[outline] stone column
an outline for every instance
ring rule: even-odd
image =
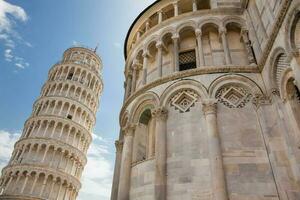
[[[162,51],[163,45],[161,41],[159,41],[159,43],[158,41],[156,45],[157,51],[157,65],[158,73],[158,77],[162,77],[162,61],[163,63],[162,59],[163,59],[162,55]]]
[[[126,99],[129,97],[132,91],[131,92],[132,84],[132,73],[131,69],[130,69],[127,74],[126,79],[127,77],[126,86],[125,93]]]
[[[147,82],[147,72],[148,58],[148,52],[146,51],[144,51],[143,56],[143,75],[142,79],[143,77],[142,82],[144,86]]]
[[[122,156],[123,142],[118,140],[116,142],[115,140],[116,154],[115,165],[113,181],[111,195],[111,200],[117,200],[118,194],[118,186],[120,174],[120,167]]]
[[[192,3],[193,7],[192,5],[193,9],[193,12],[197,11],[197,4],[196,0],[193,0],[193,5]]]
[[[247,51],[247,55],[250,65],[256,65],[256,60],[252,49],[252,45],[250,39],[249,40],[248,30],[244,29],[242,29],[241,32],[241,37],[245,45],[246,51]]]
[[[130,185],[131,173],[132,156],[133,146],[133,138],[135,129],[135,125],[128,125],[124,131],[124,141],[122,154],[121,165],[120,175],[118,193],[118,200],[129,200]]]
[[[226,65],[230,65],[232,64],[231,55],[230,57],[230,52],[228,44],[227,38],[226,36],[227,32],[225,28],[221,28],[219,31],[219,32],[221,39],[223,47],[225,57]]]
[[[158,24],[162,23],[163,19],[163,12],[164,11],[160,10],[158,12]]]
[[[155,200],[166,200],[166,191],[167,179],[166,175],[167,165],[167,125],[166,126],[168,112],[165,108],[161,107],[152,111],[152,115],[155,120],[156,124],[155,131],[155,181]]]
[[[32,195],[35,188],[36,183],[39,177],[39,176],[37,173],[34,178],[34,180],[29,193],[30,194]]]
[[[173,3],[174,11],[174,17],[178,16],[179,12],[178,6],[178,2],[177,1]]]
[[[137,60],[134,60],[133,65],[133,76],[132,80],[131,91],[132,93],[135,92],[136,88],[136,84],[137,78],[140,68],[140,63],[139,65]]]
[[[195,34],[196,32],[197,45],[199,54],[200,66],[201,68],[201,66],[205,66],[205,61],[203,49],[202,37],[202,33],[201,29],[196,29]]]
[[[20,194],[23,194],[25,188],[27,184],[29,176],[27,173],[25,176],[25,180],[24,181],[21,189]]]
[[[213,198],[215,200],[228,200],[226,185],[224,172],[223,167],[223,162],[222,153],[220,145],[220,141],[219,137],[217,121],[217,101],[214,99],[208,99],[203,101],[203,112],[205,116],[206,122],[206,126],[208,137],[210,165],[212,184]]]
[[[179,71],[179,36],[178,34],[174,34],[172,37],[173,43],[173,48],[174,64],[174,71]]]

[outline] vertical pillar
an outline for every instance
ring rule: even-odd
[[[34,178],[34,180],[30,190],[29,194],[32,195],[34,191],[36,183],[39,177],[37,173]]]
[[[214,195],[213,199],[216,200],[228,200],[226,185],[224,172],[223,167],[223,161],[221,149],[217,123],[217,101],[214,99],[208,99],[203,101],[203,112],[205,116],[206,122],[206,126],[208,137],[209,152],[210,162],[210,166],[212,182],[212,191],[214,191],[213,195]]]
[[[140,67],[137,60],[134,60],[133,63],[133,76],[132,80],[131,91],[132,93],[135,92],[136,88],[136,84],[137,78],[140,68]]]
[[[135,125],[128,125],[124,131],[124,141],[122,154],[121,167],[119,183],[118,194],[118,200],[129,200],[130,185],[131,171],[132,158],[133,142],[133,138],[135,129]]]
[[[44,194],[47,182],[48,177],[46,175],[45,178],[43,182],[42,187],[40,192],[39,197],[42,197],[43,193]]]
[[[160,10],[158,12],[158,24],[162,23],[163,19],[163,12],[164,11]]]
[[[146,30],[145,28],[146,32],[150,29],[150,23],[148,19],[146,22],[146,26],[145,24],[146,28],[145,26]]]
[[[166,167],[167,155],[167,132],[166,128],[167,128],[166,124],[168,111],[164,108],[160,107],[152,111],[152,115],[155,119],[155,125],[156,123],[155,132],[155,154],[156,152],[155,159],[155,200],[166,200],[166,181],[167,183],[166,175],[167,165]]]
[[[57,181],[56,179],[53,179],[51,185],[48,197],[48,199],[51,199],[51,195],[54,188],[54,186]]]
[[[249,40],[248,30],[244,29],[242,29],[241,32],[241,38],[242,38],[245,45],[245,46],[247,53],[248,60],[250,65],[254,65],[256,64],[256,60],[252,49],[252,45],[250,39]]]
[[[198,55],[200,62],[199,60],[200,66],[200,67],[203,66],[205,66],[205,61],[203,49],[202,34],[202,33],[201,29],[196,29],[195,33],[196,33],[197,44],[199,55],[199,57]]]
[[[219,31],[219,32],[221,39],[223,47],[225,57],[226,65],[231,65],[232,63],[231,57],[230,55],[230,51],[228,45],[227,36],[226,38],[226,33],[227,33],[225,28],[221,28]]]
[[[196,0],[193,0],[193,6],[192,4],[193,10],[193,12],[197,11],[197,4]]]
[[[126,86],[125,93],[127,94],[125,95],[127,99],[129,97],[132,91],[131,92],[132,84],[132,73],[131,69],[130,69],[127,74],[126,79],[127,77]]]
[[[4,189],[3,193],[6,193],[10,188],[10,186],[14,176],[13,175],[9,177],[9,180]]]
[[[59,199],[61,190],[63,186],[63,182],[61,180],[59,183],[59,188],[57,194],[56,199]]]
[[[174,11],[174,17],[178,16],[179,12],[178,6],[178,2],[177,1],[173,3]]]
[[[161,41],[158,41],[156,45],[157,51],[157,65],[158,73],[158,77],[162,77],[162,58],[163,60],[162,54],[162,50],[163,46],[161,45],[163,45]]]
[[[172,36],[173,44],[173,49],[174,65],[174,71],[179,71],[179,34],[175,34]]]
[[[23,194],[25,188],[27,184],[29,176],[27,173],[25,176],[25,180],[24,181],[21,189],[20,194]]]
[[[143,77],[142,77],[143,79],[142,82],[144,86],[147,82],[147,72],[148,58],[149,57],[148,54],[147,50],[144,50],[143,57]]]
[[[111,200],[117,200],[118,192],[118,186],[120,174],[120,167],[122,155],[123,143],[122,141],[118,141],[118,139],[115,143],[116,150],[116,154],[115,165],[113,181],[112,188],[111,196]]]

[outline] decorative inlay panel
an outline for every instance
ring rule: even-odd
[[[174,106],[176,110],[178,110],[182,113],[191,111],[190,110],[190,108],[194,106],[196,101],[198,100],[199,95],[192,90],[184,90],[177,93],[177,94],[172,97],[170,102],[170,106]]]
[[[228,86],[222,88],[217,92],[216,97],[220,103],[221,103],[230,108],[241,108],[243,107],[251,100],[252,96],[247,90],[241,87],[233,86]]]

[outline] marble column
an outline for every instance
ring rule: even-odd
[[[161,59],[163,59],[162,54],[163,49],[163,45],[161,41],[159,41],[159,43],[158,41],[156,45],[157,51],[157,65],[158,73],[158,77],[162,77],[162,72],[163,74],[162,69],[162,64],[163,60]]]
[[[118,192],[118,186],[120,174],[120,167],[122,155],[123,143],[122,141],[117,140],[116,142],[115,140],[116,154],[115,165],[113,181],[111,195],[111,200],[117,200]]]
[[[256,65],[256,61],[252,47],[251,41],[250,41],[248,33],[248,30],[244,29],[242,29],[241,32],[241,37],[245,45],[246,50],[248,59],[250,65]]]
[[[160,10],[158,12],[158,24],[162,23],[163,19],[163,12],[164,11]]]
[[[193,12],[197,11],[197,4],[196,0],[193,0],[192,4],[193,10]]]
[[[205,60],[203,48],[202,36],[202,32],[201,29],[196,29],[195,34],[196,34],[197,44],[199,56],[198,55],[200,62],[199,61],[200,67],[203,66],[205,66]]]
[[[179,12],[178,6],[178,2],[177,1],[173,3],[174,11],[174,17],[178,16]]]
[[[29,194],[32,195],[34,191],[36,183],[39,177],[39,175],[37,174],[35,174],[33,184],[32,183],[31,188]]]
[[[29,176],[27,173],[25,176],[25,180],[24,181],[21,189],[20,194],[23,194],[28,181]]]
[[[142,82],[144,86],[147,82],[147,72],[148,58],[149,58],[148,53],[147,51],[144,51],[143,56],[143,75],[142,79],[143,77]]]
[[[172,36],[173,44],[173,49],[174,65],[174,71],[179,71],[179,34],[175,34]]]
[[[224,173],[223,164],[222,151],[221,149],[219,135],[217,121],[217,100],[213,99],[208,99],[203,101],[203,112],[205,116],[207,133],[208,135],[209,155],[210,161],[211,179],[212,183],[213,199],[216,200],[228,200],[225,177]]]
[[[167,120],[168,112],[165,108],[161,107],[158,108],[153,110],[152,113],[153,118],[156,120],[155,123],[156,124],[155,129],[155,183],[155,200],[166,200],[166,193],[167,179],[166,175],[167,167],[167,123],[166,125]]]
[[[121,165],[120,175],[118,193],[118,200],[129,200],[130,187],[131,171],[132,158],[133,144],[133,140],[135,128],[135,125],[129,125],[125,128],[124,133],[124,141],[122,154]]]
[[[141,65],[139,64],[137,60],[134,60],[133,65],[133,75],[131,87],[131,91],[132,93],[135,92],[136,88],[136,84],[138,76],[138,75],[140,68]]]
[[[226,65],[231,65],[232,63],[230,52],[229,48],[226,33],[227,35],[227,32],[225,28],[221,28],[219,31],[220,36],[222,43],[223,48],[225,57]]]
[[[126,79],[127,77],[126,86],[125,93],[127,95],[125,95],[127,99],[129,97],[132,91],[131,92],[132,84],[132,73],[131,69],[130,69],[127,74]]]

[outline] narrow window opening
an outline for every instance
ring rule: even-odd
[[[191,51],[187,51],[179,53],[179,71],[182,71],[196,68],[196,54],[195,50],[189,50]]]
[[[68,115],[67,118],[71,120],[72,120],[72,115]]]
[[[73,73],[69,73],[68,77],[67,75],[67,80],[71,80],[73,76]]]

